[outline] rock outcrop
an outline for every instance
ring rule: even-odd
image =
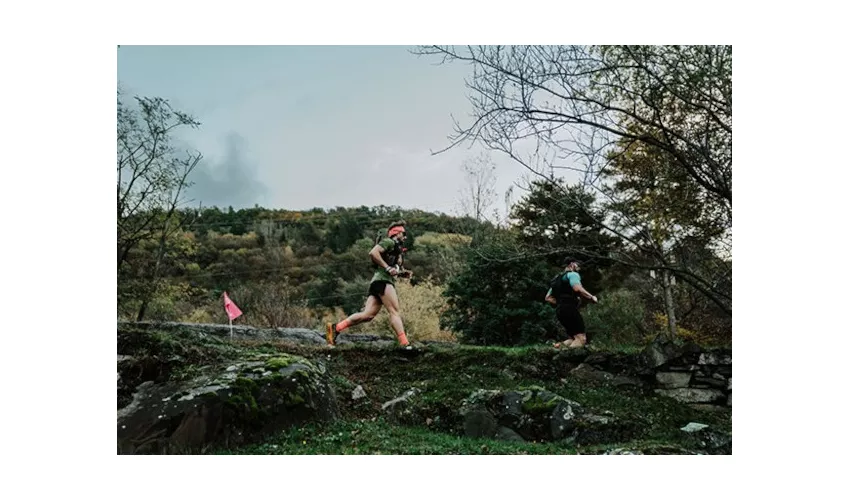
[[[480,390],[468,396],[459,412],[463,417],[463,434],[468,437],[486,437],[507,440],[519,440],[543,442],[560,441],[573,441],[579,444],[590,444],[627,441],[635,435],[636,429],[632,423],[620,421],[610,414],[598,415],[586,410],[582,405],[541,388],[531,388],[517,391]]]
[[[223,369],[219,373],[186,381],[158,384],[148,381],[138,387],[130,403],[118,411],[118,454],[194,453],[216,446],[229,446],[253,442],[271,433],[308,422],[335,420],[339,415],[336,398],[323,365],[296,356],[282,355],[276,357],[240,362]]]

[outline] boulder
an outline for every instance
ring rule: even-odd
[[[573,441],[583,445],[610,442],[621,442],[632,438],[637,432],[636,427],[620,421],[612,415],[597,415],[584,408],[579,404],[537,386],[522,390],[478,390],[465,399],[459,412],[462,417],[464,435],[468,437],[485,437],[518,441],[518,438],[527,441],[547,442],[558,441]]]
[[[650,344],[648,344],[640,354],[640,359],[643,364],[650,368],[656,368],[664,365],[682,356],[683,350],[672,342],[664,340],[661,336],[657,336]]]
[[[336,398],[324,366],[296,356],[284,355],[260,361],[243,361],[212,374],[185,381],[156,384],[149,380],[138,387],[130,403],[117,412],[117,441],[119,454],[195,453],[213,447],[239,445],[257,441],[271,433],[310,421],[332,421],[339,417]]]
[[[599,382],[611,382],[615,377],[611,374],[596,368],[587,363],[582,363],[570,371],[570,375],[586,380],[591,380]]]
[[[464,435],[473,438],[486,438],[496,436],[500,428],[494,416],[487,410],[475,408],[464,412]]]
[[[711,454],[731,454],[732,438],[730,433],[714,430],[707,425],[693,422],[680,429],[689,434],[688,440],[693,444],[694,448],[700,448]]]

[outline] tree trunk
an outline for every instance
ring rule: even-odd
[[[166,220],[161,237],[157,257],[154,268],[151,281],[153,285],[140,306],[136,321],[140,323],[143,319],[149,302],[151,297],[155,292],[156,288],[156,282],[161,264],[164,256],[170,216],[169,213],[169,219]]]
[[[662,280],[665,308],[665,310],[668,322],[667,336],[668,340],[674,340],[677,336],[677,328],[675,311],[675,307],[673,299],[673,284],[671,281],[671,276],[669,271],[665,270],[661,272],[662,274]]]

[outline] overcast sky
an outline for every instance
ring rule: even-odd
[[[205,155],[193,180],[196,184],[190,192],[197,205],[241,208],[258,204],[267,208],[306,209],[316,207],[396,205],[455,214],[460,207],[458,202],[465,180],[460,166],[464,159],[482,152],[465,146],[436,156],[430,154],[447,146],[452,127],[452,114],[465,125],[471,110],[463,80],[472,68],[460,64],[436,65],[434,59],[410,55],[409,48],[396,46],[252,46],[122,46],[118,51],[118,80],[128,94],[164,97],[179,109],[193,114],[202,124],[199,130],[187,133],[182,138]],[[496,153],[498,208],[504,212],[504,192],[526,172],[522,167]]]

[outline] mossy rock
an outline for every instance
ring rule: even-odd
[[[216,446],[229,446],[247,444],[284,429],[310,422],[336,420],[339,416],[336,397],[324,367],[299,357],[286,355],[260,361],[247,361],[232,365],[214,374],[187,381],[158,384],[147,382],[140,386],[131,403],[118,412],[118,454],[194,453]]]
[[[530,386],[520,390],[478,390],[465,399],[459,413],[464,417],[459,432],[468,437],[487,437],[499,439],[503,436],[519,436],[527,441],[544,442],[567,441],[583,444],[616,443],[630,439],[637,434],[637,425],[617,418],[612,415],[596,415],[578,403],[551,392],[540,386]]]

